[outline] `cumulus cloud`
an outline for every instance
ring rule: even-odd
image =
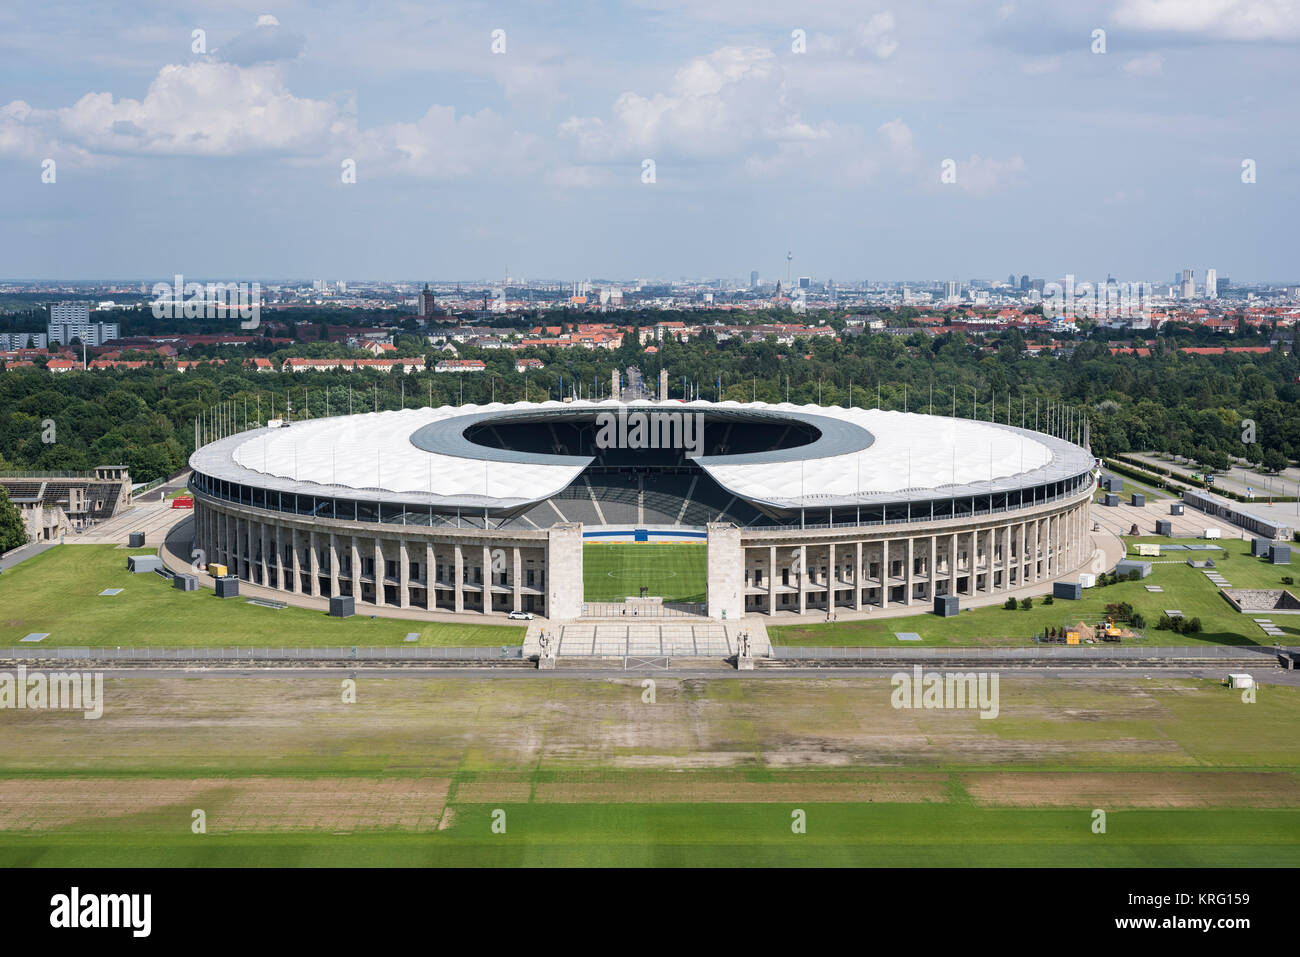
[[[1122,69],[1125,73],[1140,76],[1158,75],[1162,72],[1164,60],[1162,55],[1156,52],[1152,52],[1141,56],[1133,58],[1123,64]]]
[[[258,19],[253,29],[237,35],[214,52],[214,56],[226,62],[242,66],[293,60],[301,56],[305,47],[305,39],[302,35],[284,28],[274,16],[262,15]]]
[[[71,106],[43,111],[16,100],[0,108],[0,152],[90,165],[128,156],[223,157],[271,153],[295,163],[335,164],[343,158],[356,159],[362,176],[382,174],[444,179],[525,174],[538,166],[536,137],[514,131],[506,119],[490,110],[460,116],[454,107],[433,105],[417,120],[360,129],[350,103],[296,96],[287,88],[282,71],[274,65],[243,67],[214,59],[163,67],[142,98],[116,98],[110,93],[87,93]]]
[[[609,117],[570,117],[560,125],[560,134],[575,141],[580,156],[589,162],[652,155],[656,152],[699,158],[723,158],[760,143],[822,139],[828,135],[828,128],[804,121],[789,105],[781,69],[770,49],[727,47],[688,62],[676,72],[670,90],[646,96],[628,91],[616,98]]]
[[[894,32],[896,27],[895,19],[891,12],[886,11],[872,16],[867,22],[858,26],[856,32],[857,47],[883,59],[889,58],[898,49],[898,42]]]
[[[1300,38],[1300,4],[1292,0],[1120,0],[1113,14],[1114,22],[1124,27],[1153,32],[1203,37],[1212,40],[1267,40]]]
[[[986,195],[1003,189],[1017,181],[1027,168],[1023,159],[1016,155],[1003,161],[974,154],[965,160],[957,162],[956,186],[963,192],[974,195]]]
[[[5,110],[5,126],[20,126],[31,138],[75,144],[89,152],[113,154],[222,155],[250,152],[322,148],[332,134],[339,131],[342,117],[331,102],[294,97],[285,87],[279,73],[272,68],[242,68],[227,63],[202,61],[186,65],[164,66],[141,99],[116,98],[110,93],[88,93],[69,107],[46,110]]]
[[[1061,57],[1057,55],[1045,55],[1031,58],[1022,65],[1022,72],[1031,75],[1041,75],[1057,71],[1061,64]]]
[[[537,169],[541,163],[536,136],[515,131],[504,117],[488,109],[472,114],[458,114],[454,107],[434,105],[418,121],[394,123],[365,131],[357,135],[356,142],[348,146],[362,168],[382,174],[406,175],[431,179],[458,179],[484,175],[501,176],[525,174]]]

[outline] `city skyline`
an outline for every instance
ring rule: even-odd
[[[1297,86],[1300,4],[1225,0],[1178,11],[1154,0],[1091,1],[1066,10],[1015,2],[979,9],[947,2],[916,11],[886,4],[734,5],[666,0],[579,11],[452,4],[432,13],[382,4],[369,16],[345,3],[277,5],[272,12],[144,3],[126,18],[85,7],[77,17],[25,0],[0,13],[0,46],[9,65],[0,88],[0,163],[3,272],[20,277],[314,275],[375,279],[401,275],[658,276],[784,277],[791,248],[795,277],[1064,275],[1168,276],[1168,263],[1198,262],[1240,282],[1287,282],[1292,267],[1286,213],[1298,196],[1293,132],[1280,91]]]

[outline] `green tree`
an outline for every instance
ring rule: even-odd
[[[11,503],[7,491],[4,487],[0,487],[0,554],[26,543],[27,537],[23,520],[19,508]]]

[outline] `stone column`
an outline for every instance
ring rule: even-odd
[[[724,522],[707,524],[707,615],[714,619],[736,620],[744,617],[744,555],[741,543],[740,530],[733,524]]]
[[[482,552],[482,606],[481,610],[485,615],[492,610],[492,588],[494,584],[493,577],[494,572],[491,551],[489,545],[482,545]]]
[[[949,585],[948,594],[954,596],[958,594],[957,588],[958,580],[958,536],[955,532],[950,535],[950,542],[948,554],[948,568],[950,581]]]
[[[319,542],[318,533],[313,530],[308,533],[308,545],[309,555],[308,570],[310,578],[310,593],[312,597],[321,597],[320,580],[320,573]]]
[[[915,560],[914,545],[914,538],[910,536],[907,539],[905,566],[905,604],[910,605],[914,603],[913,595],[914,591],[914,564]]]
[[[855,543],[855,562],[853,571],[854,593],[854,606],[855,610],[861,611],[863,604],[862,594],[863,590],[863,542],[859,541]]]
[[[882,610],[887,609],[889,604],[889,582],[890,578],[889,555],[889,538],[881,538],[881,562],[880,569],[881,597],[880,606]]]
[[[298,594],[301,590],[301,565],[299,548],[300,540],[299,531],[295,525],[290,531],[290,543],[291,553],[290,572],[292,579],[289,591]]]
[[[833,613],[835,606],[835,598],[837,573],[835,544],[828,544],[827,549],[827,611]]]
[[[432,541],[427,541],[425,549],[424,581],[426,588],[426,610],[434,610],[437,606],[435,583],[436,555]]]
[[[549,619],[575,619],[581,616],[583,608],[583,555],[581,523],[563,523],[552,526],[548,531],[546,569],[547,593],[548,597],[546,614]],[[457,568],[461,565],[460,550],[457,546]]]
[[[406,609],[410,607],[410,591],[409,558],[407,542],[404,538],[398,540],[399,550],[399,608]]]
[[[777,550],[775,546],[769,546],[769,559],[770,565],[768,579],[768,615],[774,615],[777,609],[776,594],[776,589],[778,576],[777,563]]]
[[[273,587],[270,571],[270,549],[268,529],[266,523],[258,521],[260,538],[261,554],[260,560],[261,566],[261,585],[269,588]]]
[[[384,561],[383,541],[377,534],[373,540],[375,592],[375,605],[382,607],[386,605],[385,590],[386,571]]]
[[[807,610],[807,598],[809,598],[809,592],[807,592],[807,580],[809,580],[809,546],[805,545],[800,545],[800,615]]]
[[[361,552],[360,539],[356,536],[351,536],[351,554],[350,558],[352,585],[352,592],[355,602],[362,602],[362,585],[361,581],[362,573]]]
[[[927,592],[927,601],[932,603],[936,595],[937,559],[937,536],[931,535],[929,539],[929,549],[926,562]]]
[[[512,546],[512,564],[510,576],[512,591],[512,610],[522,610],[521,580],[522,576],[522,555],[520,546]]]
[[[454,612],[461,613],[464,609],[464,595],[463,586],[464,568],[463,555],[461,546],[458,541],[454,546],[454,578],[453,582],[454,594]]]
[[[329,588],[331,597],[339,595],[339,558],[336,533],[332,532],[329,535]]]

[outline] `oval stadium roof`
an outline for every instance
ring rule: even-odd
[[[811,444],[765,452],[694,458],[721,486],[739,497],[780,507],[818,506],[978,495],[1066,478],[1091,469],[1094,460],[1087,451],[1063,439],[997,423],[884,410],[761,403],[714,402],[622,403],[609,400],[452,406],[369,413],[296,422],[286,428],[252,430],[209,443],[191,456],[191,467],[215,478],[303,493],[380,500],[400,499],[440,505],[503,508],[546,499],[564,489],[593,461],[589,456],[527,453],[477,445],[464,438],[465,429],[492,419],[607,412],[708,413],[711,418],[794,420],[816,427],[820,437]]]

